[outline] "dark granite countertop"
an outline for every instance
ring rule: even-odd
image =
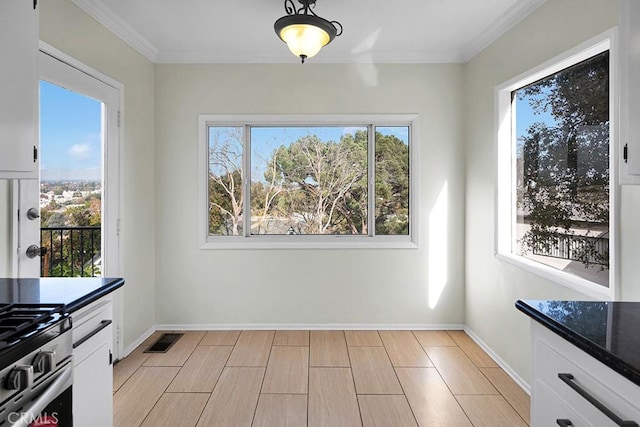
[[[118,278],[0,278],[0,303],[59,304],[65,304],[67,312],[71,313],[91,303],[124,285],[124,279]]]
[[[640,386],[640,302],[593,302],[583,301],[517,300],[516,307],[549,329],[636,384]]]

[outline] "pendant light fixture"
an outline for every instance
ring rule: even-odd
[[[293,54],[301,58],[303,64],[307,58],[315,56],[320,50],[324,46],[331,42],[334,38],[341,35],[343,29],[341,24],[336,21],[329,21],[315,14],[311,8],[315,7],[316,0],[297,0],[303,6],[296,8],[293,0],[284,0],[284,7],[287,15],[280,18],[275,22],[274,27],[275,31],[279,38],[285,42]]]

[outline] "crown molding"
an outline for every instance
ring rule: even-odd
[[[241,56],[236,54],[209,50],[173,51],[167,51],[159,52],[154,62],[161,64],[273,64],[299,63],[299,59],[290,54],[288,50],[283,49],[282,53],[275,56]],[[401,56],[394,53],[358,54],[348,55],[336,54],[319,55],[313,58],[313,63],[320,64],[414,64],[437,63],[463,63],[463,58],[457,54],[444,54]]]
[[[238,55],[237,53],[208,50],[184,50],[160,51],[148,40],[139,33],[119,16],[112,11],[100,0],[70,0],[77,6],[153,63],[174,64],[201,63],[206,64],[221,63],[225,64],[254,63],[292,63],[290,55],[274,56],[254,56],[250,57]],[[419,53],[409,56],[401,56],[394,52],[367,54],[319,56],[313,59],[313,63],[347,63],[365,64],[372,63],[466,63],[527,16],[544,4],[547,0],[519,0],[486,28],[470,45],[458,52],[452,52],[448,54],[436,53]]]
[[[510,29],[544,4],[548,0],[519,0],[508,9],[493,22],[468,46],[459,53],[463,62],[467,62],[474,57],[504,34]]]
[[[96,0],[70,0],[76,5],[85,12],[145,57],[152,62],[156,62],[158,55],[158,49],[119,16],[109,9],[102,1]]]

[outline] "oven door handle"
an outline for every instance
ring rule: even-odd
[[[25,409],[18,420],[12,424],[12,427],[27,427],[32,424],[46,407],[52,401],[63,391],[68,387],[67,383],[72,377],[72,367],[70,363],[34,402],[30,407]]]

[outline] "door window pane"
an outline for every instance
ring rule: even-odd
[[[40,87],[40,244],[46,251],[41,258],[41,277],[101,276],[102,272],[102,206],[103,184],[102,180],[103,150],[103,127],[105,105],[100,101],[42,80]]]

